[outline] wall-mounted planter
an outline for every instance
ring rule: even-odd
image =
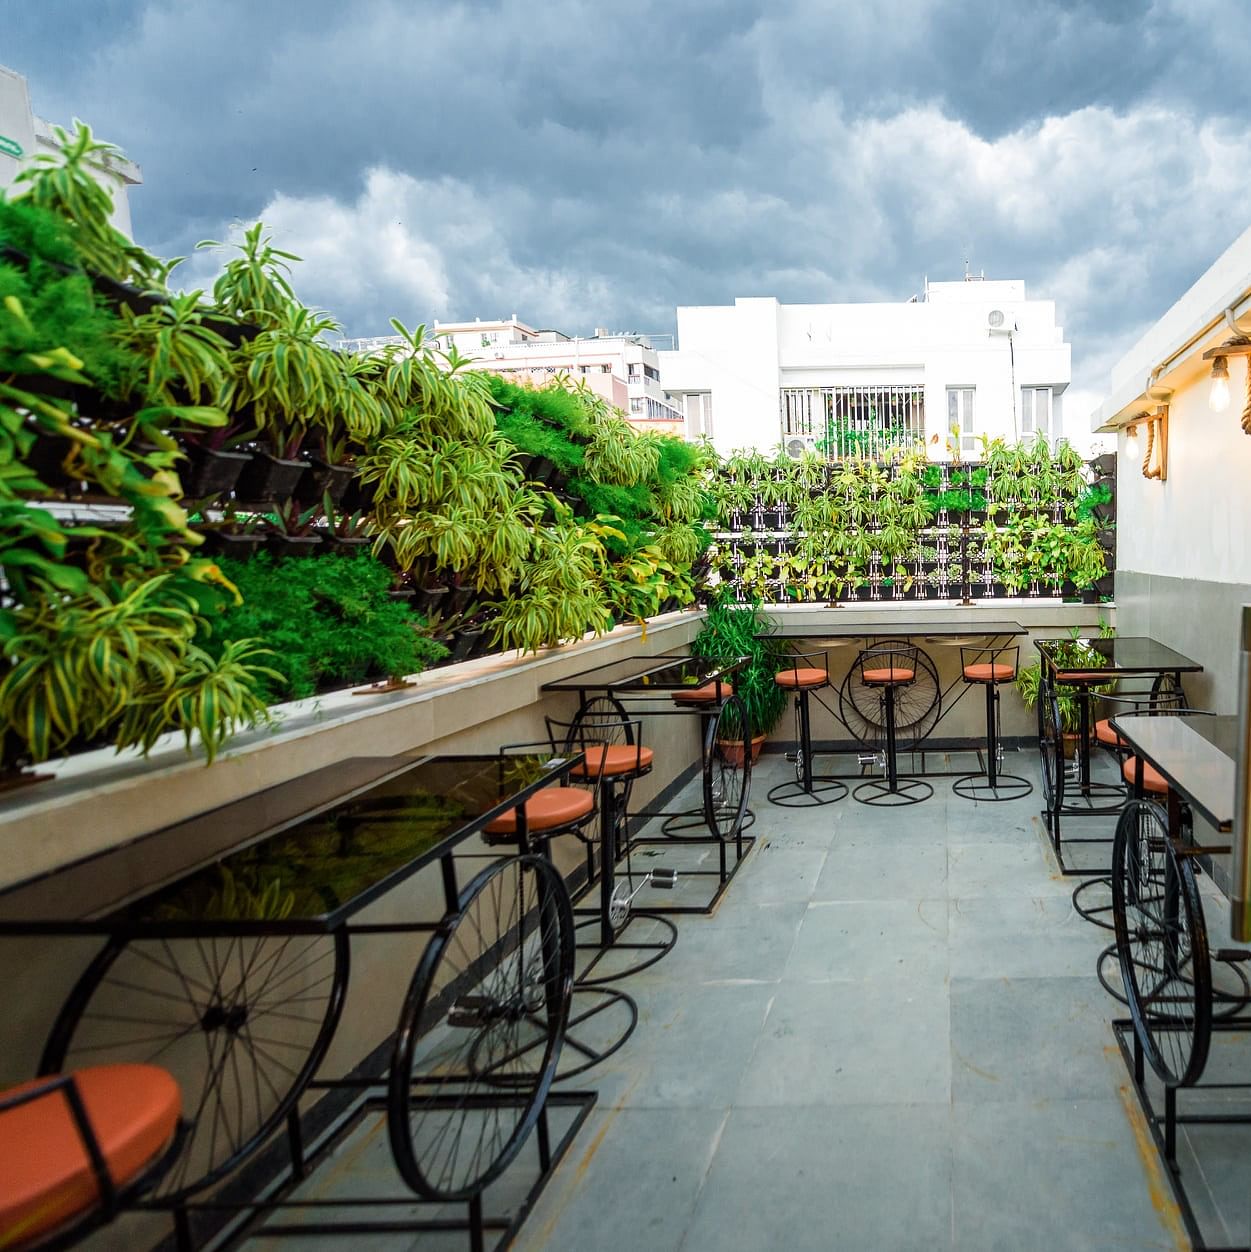
[[[319,458],[310,458],[309,466],[299,485],[299,493],[302,501],[307,504],[320,503],[327,495],[334,505],[340,505],[357,475],[356,468],[350,465],[332,465]]]
[[[240,475],[236,490],[237,497],[244,502],[261,504],[285,500],[297,495],[301,480],[309,468],[305,460],[281,459],[266,451],[256,451],[251,462]]]
[[[259,532],[233,532],[217,528],[198,531],[204,535],[204,543],[198,550],[206,555],[217,555],[245,559],[257,551],[266,541],[266,536]]]
[[[322,538],[316,535],[298,536],[277,535],[269,535],[266,545],[267,549],[276,559],[308,558],[322,548]]]
[[[195,500],[203,500],[216,496],[227,495],[235,489],[242,472],[253,460],[252,454],[247,452],[217,451],[197,445],[186,445],[185,450],[188,462],[187,467],[180,471],[180,479],[186,496]]]

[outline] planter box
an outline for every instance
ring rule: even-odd
[[[302,536],[270,535],[266,542],[266,549],[277,559],[302,559],[312,556],[322,548],[322,540],[320,536],[314,535]]]
[[[306,504],[318,504],[327,496],[336,507],[341,504],[356,477],[356,468],[350,465],[332,465],[318,458],[311,458],[304,476],[300,481],[299,494],[302,502]]]
[[[199,550],[207,555],[215,555],[246,559],[259,550],[265,544],[267,536],[259,532],[242,532],[234,533],[219,529],[205,529],[198,532],[204,535],[204,543]]]
[[[185,449],[189,465],[180,475],[185,496],[195,500],[202,500],[212,497],[226,495],[234,491],[243,471],[253,461],[252,453],[219,451],[189,444]]]
[[[297,495],[300,483],[308,468],[308,463],[302,460],[290,460],[278,458],[265,451],[259,451],[253,454],[251,464],[240,474],[236,490],[237,497],[244,502],[262,504],[285,500]]]

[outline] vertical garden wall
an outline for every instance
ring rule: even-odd
[[[1095,466],[1063,442],[1054,451],[1040,438],[1013,445],[988,440],[979,462],[928,463],[921,451],[905,450],[880,460],[857,458],[830,463],[817,455],[767,457],[759,453],[733,454],[722,467],[713,490],[718,505],[713,566],[721,580],[734,584],[737,599],[770,602],[852,600],[937,600],[1005,596],[1110,598],[1114,533],[1113,488]]]
[[[395,322],[403,343],[365,357],[333,349],[334,319],[300,302],[291,275],[298,259],[273,247],[259,223],[222,251],[224,267],[211,292],[177,292],[175,268],[120,236],[109,223],[110,199],[92,173],[109,152],[84,129],[61,137],[60,153],[37,159],[0,204],[0,567],[3,571],[0,772],[8,774],[54,755],[103,744],[147,750],[167,731],[181,732],[213,754],[234,730],[266,719],[274,702],[373,679],[393,679],[489,648],[539,649],[695,601],[692,567],[708,540],[707,453],[674,438],[638,435],[596,395],[560,380],[538,391],[503,385]]]

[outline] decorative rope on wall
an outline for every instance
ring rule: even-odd
[[[1247,363],[1246,376],[1246,402],[1241,417],[1241,426],[1245,434],[1251,435],[1251,356],[1246,358]]]

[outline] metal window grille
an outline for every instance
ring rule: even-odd
[[[925,418],[924,390],[918,386],[891,384],[872,386],[835,386],[819,388],[782,388],[780,394],[781,426],[783,441],[799,436],[814,440],[817,447],[834,459],[855,455],[876,456],[894,448],[924,444]]]

